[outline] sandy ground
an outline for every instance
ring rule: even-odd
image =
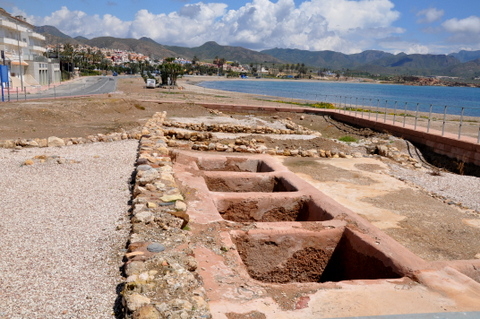
[[[480,218],[478,212],[470,208],[462,209],[431,196],[428,191],[392,177],[390,170],[391,162],[374,158],[350,159],[322,159],[286,158],[283,163],[292,170],[338,201],[366,218],[420,256],[429,260],[471,259],[480,256]],[[93,134],[132,129],[141,125],[156,112],[166,110],[169,118],[185,118],[198,119],[203,117],[216,119],[208,110],[195,104],[200,101],[205,102],[238,104],[253,103],[260,105],[268,103],[267,99],[245,94],[204,89],[194,85],[192,80],[184,79],[179,83],[185,89],[146,89],[140,78],[119,79],[117,92],[107,95],[89,97],[4,103],[0,109],[0,139],[33,138],[43,138],[54,135],[61,137],[83,137]],[[267,146],[283,148],[296,147],[333,149],[339,151],[357,151],[361,149],[331,141],[347,135],[359,139],[370,137],[387,138],[385,134],[379,134],[367,129],[358,129],[318,116],[308,115],[302,118],[296,114],[281,113],[274,119],[272,114],[230,114],[226,115],[239,120],[251,120],[253,116],[267,123],[289,117],[293,121],[315,131],[321,132],[324,138],[295,140],[265,138]],[[430,169],[419,170],[418,174],[428,174]],[[480,188],[476,184],[470,187]]]

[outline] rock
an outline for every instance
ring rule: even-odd
[[[179,200],[175,202],[175,210],[180,211],[185,211],[187,210],[187,206],[186,203],[180,200]]]
[[[58,147],[65,146],[65,141],[63,139],[53,136],[52,136],[47,139],[47,143],[48,147]]]
[[[30,165],[34,165],[34,161],[30,159],[28,160],[26,160],[23,165],[30,166]]]
[[[144,164],[137,166],[137,170],[140,171],[145,171],[153,169],[152,166]]]
[[[162,317],[159,311],[152,305],[147,305],[140,307],[133,315],[133,319],[158,319],[162,318]]]
[[[132,294],[128,295],[125,296],[126,308],[127,306],[128,310],[133,312],[145,305],[146,305],[150,304],[151,300],[148,298],[139,294],[135,293]]]
[[[171,306],[173,311],[183,310],[190,311],[192,310],[192,304],[187,300],[179,299],[175,299],[170,302],[170,306]]]
[[[384,145],[377,145],[376,149],[377,153],[381,156],[388,157],[389,153],[388,147]]]
[[[144,165],[148,164],[148,162],[147,158],[139,158],[137,161],[137,165]]]
[[[152,202],[147,202],[147,207],[150,208],[157,208],[158,206],[156,203]]]
[[[165,246],[162,245],[158,243],[153,243],[149,245],[148,244],[147,249],[148,251],[153,253],[157,253],[161,252],[165,250]]]
[[[144,171],[140,171],[138,175],[140,175],[138,179],[138,183],[143,186],[154,181],[159,178],[159,173],[158,171],[154,169],[149,169],[151,170]]]
[[[228,145],[224,145],[224,144],[217,143],[216,146],[216,151],[226,151],[228,149]]]
[[[353,155],[354,158],[361,158],[364,156],[359,152],[355,152]]]
[[[195,271],[197,269],[198,265],[198,264],[195,258],[191,256],[188,256],[185,260],[185,266],[187,270],[191,271]]]
[[[154,218],[153,219],[153,214],[149,211],[142,211],[136,214],[135,214],[134,218],[139,222],[148,223],[152,222]]]
[[[184,200],[183,196],[180,194],[173,194],[171,195],[165,195],[160,198],[163,202],[170,202],[180,200]]]
[[[144,262],[140,261],[134,261],[127,263],[125,266],[125,272],[127,276],[136,275],[134,274],[139,274],[146,270],[146,267]]]

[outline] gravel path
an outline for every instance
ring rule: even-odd
[[[117,285],[123,280],[120,274],[122,252],[128,237],[129,181],[134,165],[138,141],[122,141],[120,142],[88,144],[58,148],[46,148],[24,149],[16,151],[0,149],[0,244],[0,318],[115,318],[114,311]],[[34,165],[21,165],[38,155],[48,156],[44,162],[34,158]]]
[[[443,196],[449,200],[459,203],[466,207],[480,212],[480,178],[473,176],[464,176],[445,172],[441,172],[439,176],[423,170],[414,170],[397,165],[391,165],[391,172],[393,176],[402,180],[408,181],[416,185],[421,187],[427,191],[438,195]]]

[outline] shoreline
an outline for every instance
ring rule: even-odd
[[[270,102],[283,103],[276,100],[283,100],[286,105],[292,105],[309,107],[307,101],[311,104],[321,102],[299,98],[294,98],[272,95],[255,93],[251,93],[236,91],[224,90],[216,88],[209,88],[199,85],[204,82],[231,81],[240,79],[231,79],[216,77],[211,81],[209,76],[199,76],[203,78],[197,81],[190,78],[185,78],[179,79],[179,84],[188,86],[187,90],[203,94],[207,91],[211,93],[221,94],[230,93],[228,94],[242,95],[246,98],[247,102],[246,104],[250,104],[249,99],[263,99],[267,98],[273,100],[263,100],[266,102]],[[346,108],[351,108],[364,109],[366,114],[376,114],[377,106],[359,105],[347,105]],[[463,122],[476,122],[480,123],[480,116],[463,115]],[[461,114],[447,114],[446,119],[448,121],[460,121]],[[440,121],[443,117],[443,113],[437,112],[432,112],[432,119],[435,121]],[[418,117],[424,119],[429,115],[429,111],[418,111]],[[415,116],[416,111],[407,109],[406,114],[410,118]],[[333,105],[334,105],[337,110],[344,110],[344,107],[338,105],[338,103],[324,101]],[[395,116],[403,116],[404,110],[400,107],[396,109],[397,115]],[[385,107],[378,107],[378,114],[383,116],[384,114]],[[277,81],[277,80],[261,79],[255,79],[263,82],[270,81]],[[395,109],[391,107],[387,107],[387,112],[392,113]],[[294,80],[308,83],[316,81],[312,80],[307,80]],[[286,82],[292,80],[282,79],[277,79],[280,81]],[[330,82],[334,83],[337,81],[332,81]]]
[[[470,88],[474,89],[476,88],[480,88],[480,83],[478,86],[460,85],[451,86],[447,85],[438,85],[418,84],[414,84],[417,82],[409,82],[403,83],[383,81],[375,80],[364,78],[352,78],[348,80],[335,80],[326,78],[322,79],[317,78],[307,79],[303,78],[299,79],[292,78],[294,79],[277,78],[265,77],[258,78],[254,77],[249,77],[246,79],[235,77],[231,78],[224,76],[217,76],[195,75],[184,75],[183,78],[188,78],[199,77],[204,78],[209,80],[203,80],[200,82],[211,81],[221,81],[244,80],[269,81],[302,82],[308,83],[311,82],[345,83],[374,84],[391,85],[410,86],[433,87],[457,87]]]

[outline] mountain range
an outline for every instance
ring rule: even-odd
[[[73,44],[85,44],[93,47],[106,48],[138,52],[146,55],[153,59],[161,59],[167,57],[180,57],[188,59],[211,60],[217,57],[232,61],[237,61],[243,64],[304,64],[309,67],[320,69],[338,70],[360,72],[367,72],[371,74],[392,75],[424,75],[451,76],[469,79],[480,77],[480,51],[462,51],[448,55],[391,53],[375,50],[369,50],[355,54],[346,54],[329,50],[317,51],[277,48],[265,50],[259,52],[241,47],[220,45],[213,41],[207,42],[201,46],[192,48],[175,46],[162,45],[149,38],[144,37],[139,39],[106,37],[100,37],[89,39],[82,37],[73,38],[63,33],[55,27],[51,26],[36,27],[35,31],[45,36],[47,45],[52,45],[68,43]]]

